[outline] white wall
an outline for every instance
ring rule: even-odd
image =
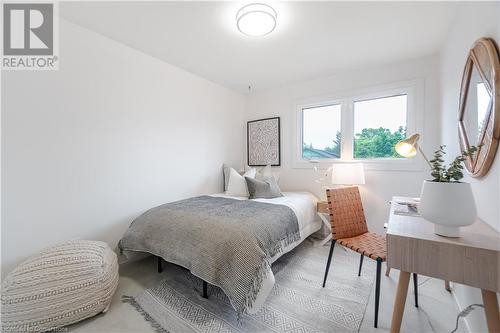
[[[245,100],[243,96],[62,19],[60,25],[60,71],[23,71],[2,72],[2,275],[28,256],[46,246],[72,238],[104,240],[114,247],[133,218],[148,208],[170,201],[198,194],[222,190],[221,165],[226,162],[241,166],[245,128],[242,116]]]
[[[274,90],[251,94],[248,98],[246,119],[251,120],[266,117],[281,116],[282,154],[282,160],[280,186],[285,190],[310,190],[319,195],[320,190],[314,181],[319,176],[309,169],[292,169],[293,148],[296,141],[293,136],[295,120],[295,104],[299,100],[321,95],[332,95],[339,93],[402,81],[417,79],[423,79],[425,87],[424,106],[420,111],[424,113],[423,149],[427,151],[434,151],[439,141],[439,125],[438,100],[439,96],[438,69],[439,60],[436,55],[419,59],[377,67],[376,69],[361,70],[348,72],[329,77],[279,88]],[[429,177],[427,171],[366,171],[366,185],[361,187],[361,191],[369,227],[372,231],[383,233],[383,224],[387,221],[389,209],[388,201],[395,195],[412,196],[418,196],[420,192],[422,181]]]
[[[447,145],[450,157],[459,153],[459,146],[457,124],[460,84],[463,70],[468,52],[474,41],[481,37],[490,37],[495,39],[498,45],[500,41],[500,2],[492,2],[488,3],[467,3],[461,4],[440,56],[441,67],[440,71],[441,77],[442,142]],[[488,174],[484,178],[476,179],[467,176],[465,180],[471,183],[476,201],[479,217],[496,229],[500,231],[500,152],[497,152],[495,160]],[[472,303],[482,303],[479,290],[459,285],[455,285],[455,294],[460,306],[465,307]],[[469,326],[472,332],[483,332],[487,330],[483,311],[477,309],[467,317]]]

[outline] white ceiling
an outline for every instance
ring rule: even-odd
[[[378,65],[437,53],[445,38],[456,11],[457,3],[449,2],[280,2],[269,3],[278,11],[278,25],[274,32],[262,38],[250,38],[241,34],[235,27],[235,16],[238,9],[246,3],[240,2],[65,2],[60,4],[60,12],[62,17],[162,60],[232,89],[245,93],[249,84],[254,91],[286,84],[331,75],[340,71]]]

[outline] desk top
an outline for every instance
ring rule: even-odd
[[[404,197],[393,197],[391,206],[391,210],[387,230],[387,235],[391,235],[410,238],[453,244],[496,251],[500,252],[500,233],[496,231],[482,220],[478,219],[474,224],[460,228],[460,237],[453,238],[440,236],[434,233],[434,224],[426,220],[420,216],[412,216],[395,214],[394,211],[397,202],[405,202],[412,201],[412,198]]]

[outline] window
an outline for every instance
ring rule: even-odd
[[[416,110],[423,106],[423,80],[415,80],[367,89],[342,96],[315,97],[297,105],[296,147],[293,162],[294,167],[301,168],[311,168],[315,166],[326,167],[331,163],[337,161],[362,160],[368,168],[387,170],[418,170],[422,165],[420,158],[412,159],[403,158],[396,153],[394,147],[396,143],[414,133],[422,133],[423,113]]]
[[[354,145],[353,156],[355,159],[366,158],[403,158],[396,153],[394,147],[396,143],[406,138],[407,116],[407,95],[392,96],[359,101],[354,101]]]
[[[306,108],[302,109],[302,158],[307,160],[328,159],[333,159],[340,158],[341,150],[341,105],[327,105],[323,106]]]

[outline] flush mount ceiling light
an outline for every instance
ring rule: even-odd
[[[248,36],[257,37],[266,35],[275,30],[277,14],[273,8],[265,4],[257,3],[252,3],[241,8],[236,15],[236,23],[239,31]]]

